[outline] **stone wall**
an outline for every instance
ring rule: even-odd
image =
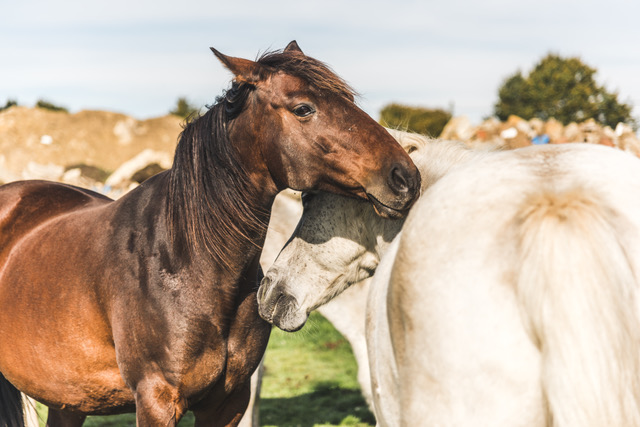
[[[591,119],[581,123],[571,123],[566,126],[554,119],[543,121],[539,119],[526,120],[516,116],[510,116],[506,122],[501,122],[495,118],[490,118],[478,125],[472,125],[466,116],[453,117],[443,130],[439,138],[446,139],[461,140],[470,145],[492,144],[506,148],[515,148],[527,146],[533,144],[582,142],[605,145],[618,148],[640,157],[640,142],[637,135],[630,126],[620,123],[613,129],[608,126],[602,126]]]

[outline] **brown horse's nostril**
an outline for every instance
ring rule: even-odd
[[[389,184],[392,190],[400,194],[406,193],[410,190],[411,184],[410,186],[411,178],[407,170],[399,165],[394,165],[391,170],[389,177]]]

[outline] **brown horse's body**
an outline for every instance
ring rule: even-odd
[[[197,425],[234,425],[239,422],[249,398],[249,378],[263,355],[271,327],[258,316],[256,294],[259,256],[273,199],[286,186],[301,190],[321,189],[370,199],[380,214],[393,217],[405,213],[417,196],[420,176],[406,154],[387,132],[353,104],[353,99],[343,82],[317,61],[305,56],[294,42],[281,53],[267,54],[258,63],[215,53],[236,76],[233,88],[204,115],[187,126],[181,137],[172,169],[156,176],[117,201],[74,187],[42,181],[12,183],[0,189],[0,427],[20,422],[8,418],[7,382],[50,407],[48,425],[81,425],[86,414],[108,414],[136,410],[138,426],[175,425],[188,409],[194,412]]]
[[[248,245],[243,255],[247,266],[226,272],[205,263],[194,268],[175,268],[178,257],[167,243],[168,231],[164,222],[167,174],[156,177],[122,199],[113,202],[99,195],[60,184],[34,181],[11,184],[0,190],[1,219],[0,236],[4,237],[0,261],[3,267],[2,282],[13,285],[0,287],[0,323],[20,325],[11,331],[0,328],[0,348],[13,350],[0,352],[0,366],[20,366],[19,373],[6,371],[17,388],[52,407],[87,413],[110,413],[128,411],[136,406],[130,386],[144,378],[175,384],[180,392],[168,391],[163,397],[179,414],[208,394],[218,399],[231,391],[243,392],[250,375],[260,359],[269,334],[269,327],[257,317],[255,294],[257,247]],[[32,381],[34,376],[47,380],[37,384]],[[42,307],[47,306],[49,316],[42,317]],[[228,358],[230,346],[234,357]],[[210,323],[214,328],[200,327]]]

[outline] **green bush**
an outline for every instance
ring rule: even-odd
[[[451,118],[451,113],[441,109],[432,109],[420,107],[412,107],[393,103],[384,107],[381,111],[380,123],[387,127],[414,132],[434,137],[438,137],[447,123]]]

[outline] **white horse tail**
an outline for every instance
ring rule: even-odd
[[[540,350],[542,367],[541,383],[547,404],[548,424],[555,426],[640,426],[640,323],[638,319],[638,284],[622,240],[632,224],[602,203],[602,198],[585,189],[575,189],[561,193],[543,190],[529,197],[520,211],[517,221],[520,255],[517,291],[528,332]]]

